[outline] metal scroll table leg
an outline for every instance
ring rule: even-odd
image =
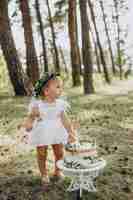
[[[96,192],[96,187],[94,185],[93,181],[93,177],[88,176],[84,176],[83,174],[78,175],[80,176],[74,177],[73,177],[69,186],[67,190],[68,191],[77,191],[77,193],[79,193],[80,198],[82,195],[82,193],[83,189],[88,191],[89,192]]]
[[[77,177],[73,177],[69,186],[67,190],[68,191],[74,191],[80,189],[80,187],[79,178]]]
[[[76,200],[82,200],[81,193],[80,195],[80,190],[79,188],[76,192]]]

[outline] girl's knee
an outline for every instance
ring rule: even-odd
[[[64,155],[64,151],[63,146],[62,144],[56,144],[52,146],[53,148],[54,153],[56,160],[58,160],[62,159]]]
[[[39,157],[42,156],[40,157],[45,156],[47,155],[47,148],[49,147],[45,146],[40,146],[42,147],[37,147],[37,154]]]

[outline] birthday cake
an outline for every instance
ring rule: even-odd
[[[66,151],[67,151],[73,154],[77,154],[82,156],[89,155],[87,156],[92,155],[96,155],[97,153],[96,149],[96,145],[92,143],[84,143],[86,142],[79,144],[81,143],[76,142],[78,143],[68,143],[65,147]]]
[[[74,169],[86,169],[95,167],[99,166],[102,161],[103,163],[103,159],[97,156],[85,156],[81,157],[77,156],[66,156],[63,161],[64,167]]]

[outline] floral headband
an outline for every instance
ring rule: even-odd
[[[42,78],[38,80],[35,84],[33,95],[36,97],[40,96],[42,89],[42,88],[46,86],[49,81],[58,77],[59,75],[60,77],[60,74],[54,73],[50,74],[46,73]]]

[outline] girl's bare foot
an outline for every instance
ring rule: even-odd
[[[45,185],[46,185],[50,183],[49,176],[47,175],[43,175],[42,178],[42,184]]]

